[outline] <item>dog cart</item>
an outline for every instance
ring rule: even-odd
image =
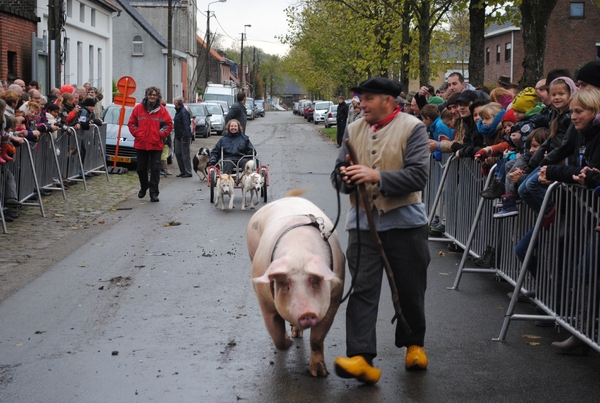
[[[262,176],[263,182],[260,197],[262,197],[264,202],[267,203],[268,193],[267,189],[269,184],[269,180],[268,167],[265,165],[261,165],[256,152],[252,155],[246,155],[240,158],[237,162],[233,160],[228,160],[223,158],[223,151],[221,148],[221,157],[216,165],[210,166],[207,168],[208,176],[208,185],[210,188],[210,202],[214,204],[215,198],[215,189],[217,185],[217,180],[221,174],[225,162],[229,162],[230,164],[234,165],[234,169],[231,175],[235,182],[235,188],[241,188],[240,181],[245,169],[245,163],[250,160],[254,161],[255,172]]]

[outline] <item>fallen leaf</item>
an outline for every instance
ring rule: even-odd
[[[439,257],[440,256],[444,257],[445,255],[446,254],[442,251],[440,251],[439,253]]]
[[[64,214],[56,213],[54,213],[54,216],[57,217],[64,217]]]
[[[83,264],[78,266],[83,268],[85,267],[88,267],[88,265]]]
[[[97,222],[99,223],[97,224],[105,224],[105,220],[101,220]]]
[[[529,342],[525,343],[531,346],[538,346],[541,344],[538,342]]]
[[[530,339],[540,339],[541,337],[542,336],[527,334],[522,335],[523,338]]]

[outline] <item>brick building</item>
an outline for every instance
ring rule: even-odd
[[[232,61],[226,58],[223,52],[211,47],[207,59],[206,44],[205,40],[196,35],[196,39],[198,48],[197,55],[198,53],[198,66],[197,85],[206,88],[207,81],[217,84],[222,84],[225,82],[233,82],[239,85],[239,81],[236,74],[232,69],[237,68],[237,64],[232,63]],[[206,72],[208,68],[208,81],[207,78]]]
[[[10,85],[15,79],[20,78],[27,82],[31,80],[32,33],[36,33],[37,28],[37,24],[39,20],[36,14],[36,1],[26,0],[22,1],[10,0],[0,0],[0,44],[0,79],[6,80]]]
[[[576,69],[585,63],[600,57],[600,8],[596,6],[594,1],[584,1],[558,0],[548,23],[546,45],[544,61],[544,74],[555,68],[568,68],[572,75]],[[522,62],[524,57],[523,40],[520,28],[510,23],[502,25],[493,24],[485,31],[485,66],[484,83],[495,85],[499,76],[504,75],[511,77],[511,82],[518,82],[523,74]]]

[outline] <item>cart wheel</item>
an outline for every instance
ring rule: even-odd
[[[261,175],[263,179],[263,187],[261,188],[261,192],[263,197],[264,203],[267,203],[268,194],[267,187],[267,173],[265,168],[261,168]]]
[[[214,192],[216,184],[216,174],[214,169],[211,169],[209,173],[210,187],[210,203],[214,203]]]

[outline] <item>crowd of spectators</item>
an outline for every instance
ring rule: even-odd
[[[75,130],[88,130],[91,124],[102,125],[102,96],[96,88],[87,83],[82,86],[66,84],[59,88],[53,88],[44,96],[38,82],[33,80],[26,85],[22,79],[16,79],[9,85],[5,80],[0,80],[0,116],[1,132],[0,165],[14,163],[16,148],[22,146],[26,140],[31,143],[38,142],[43,135],[50,135],[55,139],[59,130],[67,130],[71,128]],[[19,217],[19,212],[15,208],[21,205],[18,195],[14,176],[9,169],[4,170],[5,180],[3,207],[6,221],[10,222]],[[77,183],[64,178],[65,187]],[[40,193],[46,194],[43,188]]]

